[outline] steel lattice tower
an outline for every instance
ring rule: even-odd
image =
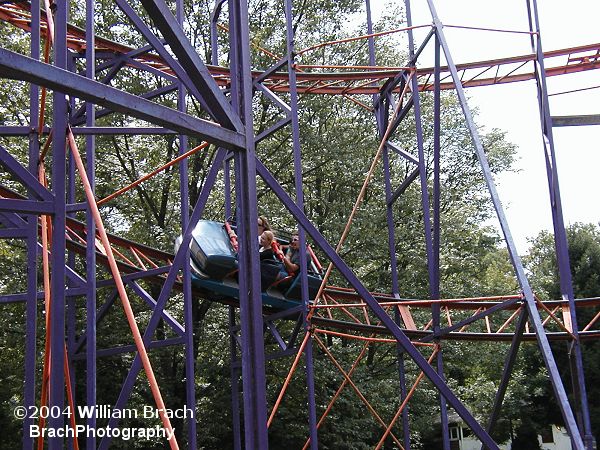
[[[586,392],[579,336],[596,336],[593,330],[578,331],[565,228],[562,214],[546,82],[547,75],[598,68],[598,45],[565,50],[568,54],[596,52],[579,65],[545,67],[535,0],[528,0],[533,71],[488,79],[481,75],[467,75],[471,69],[483,74],[480,64],[456,66],[432,0],[426,0],[433,20],[425,42],[415,42],[409,0],[405,1],[410,58],[405,68],[378,70],[369,0],[366,5],[370,66],[363,72],[311,75],[297,69],[293,19],[297,13],[293,0],[284,0],[287,53],[268,69],[257,71],[252,62],[247,1],[216,0],[211,16],[212,66],[202,59],[184,32],[184,0],[176,0],[173,11],[164,0],[114,1],[148,45],[132,49],[95,35],[95,1],[85,0],[86,30],[70,26],[68,12],[74,1],[32,2],[6,2],[1,5],[0,18],[31,33],[31,50],[28,57],[0,45],[0,77],[29,83],[29,126],[1,126],[0,136],[22,138],[29,145],[28,162],[22,165],[10,148],[0,147],[0,165],[27,193],[27,198],[0,187],[0,238],[23,240],[27,249],[27,292],[0,296],[3,309],[18,301],[26,304],[24,407],[37,405],[39,298],[45,299],[48,334],[48,357],[47,406],[63,408],[71,401],[72,370],[60,370],[76,356],[86,361],[84,405],[97,405],[96,359],[126,351],[135,355],[122,386],[113,408],[126,408],[141,371],[146,375],[157,408],[165,407],[147,350],[170,345],[182,346],[185,359],[187,405],[196,405],[192,320],[192,301],[189,245],[193,228],[201,217],[220,174],[224,173],[227,196],[233,187],[235,199],[228,198],[227,217],[236,207],[239,243],[239,309],[230,306],[233,436],[234,448],[264,449],[269,447],[268,428],[276,409],[269,416],[264,366],[271,357],[294,357],[294,368],[302,356],[305,362],[310,446],[318,449],[318,424],[312,347],[322,343],[313,333],[327,322],[309,302],[306,270],[302,270],[302,304],[288,313],[262,311],[257,242],[257,176],[261,178],[299,225],[301,246],[310,239],[331,263],[325,281],[334,267],[351,287],[348,291],[329,291],[327,295],[360,300],[359,308],[382,324],[376,329],[391,337],[398,349],[398,360],[410,359],[438,390],[444,448],[449,450],[447,409],[450,405],[487,448],[499,448],[489,435],[498,418],[519,346],[525,338],[537,341],[574,449],[594,449]],[[304,212],[299,94],[344,95],[350,92],[371,97],[381,143],[372,166],[383,164],[392,278],[391,293],[383,298],[370,292]],[[488,160],[464,94],[464,87],[519,80],[536,79],[562,297],[560,303],[569,318],[563,337],[568,335],[577,414],[573,409],[561,380],[540,310],[518,254],[490,170]],[[469,318],[447,326],[442,323],[440,301],[440,176],[441,90],[453,89],[457,94],[522,293],[505,297]],[[182,242],[175,256],[107,234],[99,212],[100,201],[95,198],[96,139],[102,135],[177,135],[180,151],[179,164]],[[476,419],[448,385],[444,376],[443,352],[437,345],[465,325],[511,308],[518,312],[494,407],[485,425]],[[398,288],[394,230],[394,204],[410,184],[419,182],[429,281],[432,330],[422,333],[416,327]],[[286,127],[291,133],[294,159],[295,193],[287,192],[255,152],[264,138]],[[99,351],[96,344],[96,323],[120,300],[136,345]],[[195,205],[189,205],[187,156],[199,149],[188,149],[190,136],[218,147]],[[111,79],[127,64],[166,79],[165,87],[139,96],[110,86]],[[426,91],[433,92],[435,114],[433,188],[429,188],[423,137],[420,96]],[[262,95],[281,111],[281,120],[257,136],[254,131],[253,97]],[[294,315],[301,317],[289,340],[278,337],[282,349],[272,356],[265,353],[264,332],[276,328],[276,321]],[[418,154],[411,154],[396,147],[390,138],[402,120],[414,116]],[[414,164],[414,170],[399,187],[390,182],[390,151]],[[219,68],[217,28],[226,8],[228,13],[227,40],[230,68]],[[97,118],[115,112],[153,125],[121,128],[97,126]],[[127,294],[133,292],[150,305],[151,317],[145,329],[139,330]],[[178,288],[183,292],[182,323],[168,313],[168,302]],[[433,69],[420,69],[418,59],[425,46],[434,46],[436,59]],[[410,448],[410,425],[406,409],[400,410],[404,448]],[[51,121],[43,124],[40,100],[50,89]],[[137,283],[147,278],[160,284],[160,293],[155,299]],[[186,111],[186,100],[196,100],[209,119],[197,118]],[[159,321],[166,321],[176,337],[160,340],[155,336]],[[169,108],[154,100],[169,92],[177,92],[177,109]],[[188,448],[197,448],[196,420],[187,420]],[[72,311],[85,303],[85,329],[76,329]],[[107,448],[112,440],[89,435],[85,448]],[[55,450],[74,443],[60,437],[51,437],[47,446]],[[411,398],[400,363],[401,402]],[[64,416],[48,418],[47,428],[65,427]],[[99,266],[110,268],[113,280],[97,280]],[[112,289],[110,297],[100,304],[96,295],[100,287]],[[51,160],[47,176],[40,171],[51,144]],[[24,431],[23,448],[34,448],[36,440]],[[423,356],[419,344],[435,348],[429,360]],[[75,212],[85,212],[85,224],[71,220]],[[488,63],[499,72],[511,60]],[[82,187],[87,201],[78,203],[75,192]],[[75,262],[76,253],[86,261],[84,273]],[[44,40],[53,52],[42,55],[39,44]],[[393,315],[381,303],[397,302]],[[161,415],[163,428],[172,429],[168,416]],[[84,149],[78,149],[77,136],[85,136]],[[24,419],[23,430],[34,424],[33,418]],[[123,248],[136,257],[124,261]],[[96,429],[95,415],[85,424]],[[76,64],[84,61],[85,70],[78,73]],[[100,67],[110,73],[102,78],[98,75]],[[117,417],[108,426],[119,428]],[[44,268],[42,280],[37,272],[41,264]]]

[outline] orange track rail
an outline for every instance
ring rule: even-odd
[[[336,67],[340,71],[332,72],[323,72],[331,66],[304,66],[298,66],[312,71],[297,72],[297,87],[299,93],[338,95],[359,95],[379,93],[387,80],[396,76],[399,72],[407,69],[402,67],[390,68],[381,68],[353,66]],[[507,83],[534,79],[533,62],[536,58],[533,53],[519,56],[462,64],[458,64],[457,68],[464,87],[471,87]],[[592,70],[600,68],[600,43],[544,52],[546,76],[554,76]],[[14,3],[7,3],[0,6],[0,19],[26,31],[30,31],[30,15],[24,4]],[[275,92],[289,92],[288,74],[284,72],[275,72],[262,81],[263,85]],[[77,52],[84,52],[86,47],[84,30],[70,24],[67,39],[69,48]],[[169,75],[174,74],[157,54],[145,53],[134,58],[137,63],[157,69]],[[107,51],[122,55],[136,49],[96,36],[96,52]],[[421,90],[432,90],[433,68],[417,68],[416,72]],[[213,66],[208,67],[219,86],[227,86],[230,81],[228,68]],[[454,89],[454,85],[450,80],[450,74],[446,67],[441,69],[442,89]],[[44,21],[42,27],[42,36],[48,31]],[[263,72],[256,71],[252,74],[258,78]]]

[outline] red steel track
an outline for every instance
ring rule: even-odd
[[[297,66],[304,71],[297,72],[297,82],[298,92],[306,94],[353,95],[378,94],[388,80],[407,68],[403,67],[387,68],[348,66]],[[464,87],[483,86],[529,80],[534,79],[534,54],[518,56],[456,65]],[[600,43],[544,52],[544,62],[547,76],[563,75],[600,68]],[[17,3],[6,3],[0,6],[0,19],[26,31],[30,31],[30,14],[25,5]],[[288,74],[284,72],[274,72],[262,80],[263,85],[274,92],[289,92]],[[136,49],[96,36],[96,52],[112,52],[115,57],[129,53]],[[67,38],[69,49],[79,53],[86,52],[85,30],[69,25]],[[152,53],[144,53],[133,58],[138,65],[147,66],[171,75],[171,69],[165,65],[160,57]],[[421,90],[432,90],[433,68],[417,68],[416,72]],[[229,85],[229,70],[223,67],[209,66],[211,72],[219,85],[224,87]],[[441,75],[442,89],[455,89],[447,68],[442,68]],[[42,19],[42,37],[46,32],[46,22],[43,14]],[[254,71],[255,78],[261,76],[264,72]],[[333,72],[325,72],[333,67],[339,71]]]
[[[401,328],[413,340],[428,340],[432,337],[430,311],[433,304],[440,303],[442,310],[442,329],[450,327],[456,328],[444,335],[444,339],[478,341],[508,341],[512,339],[518,316],[524,307],[520,294],[503,296],[438,300],[398,299],[388,294],[374,293],[374,297],[385,308],[408,307]],[[310,306],[313,311],[311,323],[318,331],[337,330],[343,336],[354,337],[366,334],[385,335],[391,333],[384,327],[377,325],[377,320],[369,311],[369,307],[354,290],[340,287],[328,286],[324,292],[323,299],[319,304]],[[121,272],[157,283],[163,282],[174,258],[172,254],[110,234],[109,239]],[[538,308],[550,340],[568,340],[572,338],[567,302],[560,300],[538,301]],[[66,233],[68,248],[84,257],[86,253],[86,225],[68,217]],[[600,298],[577,299],[578,317],[584,311],[597,317],[600,304]],[[591,320],[588,324],[580,327],[581,339],[600,339],[600,321]],[[0,185],[0,198],[24,199],[21,195]],[[108,261],[101,245],[97,245],[96,257],[99,265],[108,267]],[[194,290],[195,298],[210,298],[210,293]],[[535,340],[536,336],[527,329],[523,335],[523,340]],[[236,301],[219,299],[223,303],[236,305]],[[155,270],[151,276],[143,273],[149,270]],[[181,289],[181,284],[178,280],[176,289]]]
[[[518,316],[523,309],[523,299],[518,295],[440,300],[443,322],[440,327],[447,330],[444,339],[504,341],[512,340]],[[378,94],[388,80],[409,69],[401,67],[390,68],[323,66],[297,66],[302,70],[297,73],[298,91],[305,94],[350,95]],[[386,335],[390,332],[384,327],[379,326],[363,300],[352,290],[330,286],[324,292],[323,301],[311,307],[313,311],[311,323],[316,331],[338,330],[341,335],[357,337],[349,333]],[[535,54],[457,65],[463,87],[483,86],[534,79],[533,67]],[[173,255],[114,235],[108,235],[121,272],[133,275],[137,273],[144,278],[143,272],[154,269],[151,281],[162,282],[173,260]],[[548,52],[544,53],[547,76],[562,75],[600,68],[600,43]],[[431,340],[430,308],[435,302],[430,300],[398,299],[386,294],[375,294],[375,298],[388,308],[405,307],[403,330],[413,340]],[[538,306],[550,340],[568,340],[572,338],[567,301],[539,301]],[[26,31],[30,31],[30,14],[25,4],[5,3],[0,6],[0,19]],[[597,308],[600,304],[600,298],[575,300],[578,309],[593,310],[594,318],[579,331],[582,339],[600,339]],[[70,249],[85,257],[86,226],[77,220],[67,219],[66,235]],[[284,72],[273,72],[262,79],[261,84],[275,93],[289,91],[288,74]],[[138,67],[148,67],[172,75],[171,69],[156,54],[144,53],[133,58]],[[116,56],[125,55],[135,50],[107,39],[96,37],[95,42],[96,52],[108,52]],[[74,26],[68,26],[68,48],[80,54],[86,49],[85,32]],[[416,72],[421,90],[432,90],[433,68],[417,68]],[[229,72],[227,68],[208,66],[219,86],[229,86]],[[442,68],[442,89],[453,89],[454,85],[449,80],[449,72]],[[107,266],[108,262],[101,245],[97,245],[97,260],[100,265]],[[0,196],[7,198],[24,198],[18,194],[0,186]],[[528,326],[523,336],[523,340],[536,340]],[[206,297],[208,293],[195,291],[197,297]],[[42,35],[46,33],[46,24],[43,18]],[[264,73],[257,70],[254,74],[257,79]],[[333,68],[337,72],[324,72]]]

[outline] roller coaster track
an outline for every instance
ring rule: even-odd
[[[379,94],[385,86],[387,81],[394,78],[400,71],[413,70],[406,67],[383,68],[352,66],[298,66],[302,71],[297,72],[297,88],[299,93],[309,94],[350,95]],[[463,87],[484,86],[530,80],[535,78],[534,70],[535,54],[524,55],[456,65]],[[600,68],[600,43],[544,52],[544,62],[547,76],[570,74]],[[99,37],[95,37],[95,49],[98,56],[103,55],[108,60],[121,61],[125,60],[128,66],[140,68],[146,67],[170,77],[174,73],[150,47],[142,51]],[[30,31],[31,16],[26,3],[3,3],[0,7],[0,19],[26,31]],[[289,92],[288,73],[276,71],[253,71],[254,79],[273,92]],[[84,54],[86,47],[85,31],[73,25],[69,25],[67,35],[67,45],[74,52]],[[432,90],[433,68],[416,68],[420,89],[425,91]],[[207,66],[218,85],[224,88],[230,85],[229,69],[223,67]],[[443,67],[441,71],[441,88],[446,90],[455,88],[447,68]],[[42,37],[47,31],[47,22],[42,18]],[[340,71],[330,72],[323,71],[333,68]]]
[[[440,335],[449,340],[486,341],[511,341],[519,314],[523,311],[523,298],[519,295],[438,300],[400,299],[384,293],[372,294],[382,306],[389,308],[404,306],[411,312],[402,327],[405,334],[415,341],[429,341],[434,337],[430,321],[430,309],[435,302],[442,306],[443,321]],[[354,290],[329,285],[325,290],[322,301],[310,307],[314,312],[311,322],[316,331],[335,330],[345,336],[370,335],[385,335],[390,333],[388,329],[378,325],[368,306]],[[174,259],[172,254],[110,234],[109,239],[121,272],[134,279],[142,279],[155,283],[162,283]],[[568,340],[572,338],[567,300],[538,301],[538,308],[550,340]],[[600,298],[576,299],[577,310],[593,311],[595,317],[587,325],[581,326],[580,339],[600,339],[599,314]],[[68,248],[76,253],[85,257],[86,228],[84,224],[68,217],[66,233]],[[0,185],[0,197],[9,199],[22,200],[23,196]],[[98,240],[96,255],[98,264],[108,268],[108,260],[102,247]],[[215,299],[210,292],[194,289],[194,298]],[[235,300],[217,296],[216,301],[227,304],[238,305]],[[522,339],[534,341],[536,337],[527,327]],[[281,312],[265,309],[265,316]],[[18,294],[13,297],[15,301],[20,301]],[[180,279],[177,283],[177,289],[181,289]]]
[[[439,300],[446,320],[436,337],[459,340],[488,340],[493,341],[512,340],[517,317],[523,310],[523,299],[519,294],[506,296]],[[383,68],[334,66],[337,72],[323,72],[333,66],[302,66],[297,75],[298,92],[306,94],[348,95],[379,94],[388,82],[404,70],[416,70],[420,90],[432,90],[433,67],[412,69],[405,67]],[[353,290],[330,286],[325,289],[322,301],[310,308],[314,310],[311,322],[313,326],[348,332],[386,335],[390,330],[377,325],[366,304]],[[121,272],[129,277],[161,282],[166,276],[174,258],[172,254],[113,235],[108,235]],[[529,80],[535,77],[533,70],[535,54],[519,56],[457,65],[463,87],[483,86]],[[150,47],[141,51],[101,37],[95,37],[95,52],[106,61],[102,67],[110,67],[111,61],[126,61],[125,65],[173,76],[173,72]],[[600,69],[600,43],[545,52],[546,77]],[[384,306],[390,308],[408,306],[410,312],[401,328],[413,340],[429,341],[434,337],[428,311],[435,302],[431,300],[401,299],[380,293],[373,296]],[[567,301],[537,301],[549,340],[568,340],[572,338]],[[27,3],[5,3],[0,6],[0,19],[25,31],[30,32],[31,15]],[[289,92],[289,74],[275,70],[253,72],[255,81],[273,92]],[[68,248],[85,257],[86,227],[80,222],[68,217],[66,233]],[[69,24],[67,36],[68,47],[74,52],[84,54],[86,47],[85,31]],[[588,324],[580,327],[580,339],[600,339],[599,313],[593,312],[594,317]],[[208,66],[218,85],[225,88],[230,82],[228,68]],[[576,300],[577,308],[598,309],[600,298]],[[441,89],[455,89],[446,68],[442,68]],[[108,266],[108,261],[101,245],[97,240],[97,260],[100,265]],[[24,199],[19,194],[0,186],[0,196],[5,198]],[[536,336],[526,328],[523,340],[535,340]],[[211,296],[206,291],[194,290],[196,298]],[[44,37],[48,26],[43,14],[41,33]],[[218,298],[222,303],[237,304],[232,299]],[[21,296],[17,294],[13,298],[18,302]],[[265,309],[265,315],[273,312]],[[180,279],[176,284],[181,288]]]

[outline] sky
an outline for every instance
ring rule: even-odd
[[[498,128],[507,132],[507,139],[518,147],[515,167],[519,172],[500,175],[496,180],[497,187],[518,252],[525,255],[529,246],[528,239],[537,236],[541,230],[552,230],[552,224],[535,82],[528,81],[466,89],[470,107],[479,109],[477,123],[488,129]],[[600,222],[600,203],[598,199],[596,181],[600,167],[600,126],[575,126],[553,128],[564,220],[567,225],[578,222],[595,223]],[[555,0],[538,0],[538,8],[543,51],[553,50],[600,42],[600,28],[597,23],[600,12],[600,0],[572,0],[566,3]],[[507,30],[529,31],[526,0],[436,0],[435,5],[438,16],[443,24]],[[455,64],[487,60],[531,53],[529,36],[522,34],[467,30],[445,27],[444,33]],[[552,116],[592,114],[600,114],[600,87],[570,94],[550,95],[550,111]],[[548,77],[548,93],[555,94],[571,90],[600,86],[600,69],[579,74]],[[426,0],[412,0],[411,6],[414,25],[431,24],[431,16]],[[386,3],[382,0],[371,0],[375,21]],[[431,52],[418,60],[421,67],[433,66]],[[425,31],[415,30],[415,42],[419,45],[423,40]]]

